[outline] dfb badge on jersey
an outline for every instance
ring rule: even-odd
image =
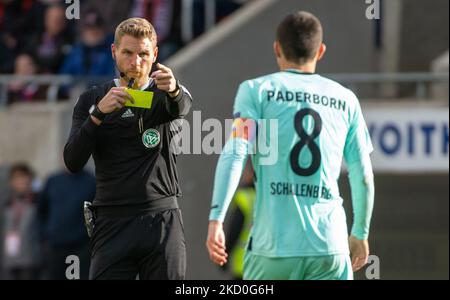
[[[142,142],[146,148],[153,148],[157,146],[160,142],[160,133],[155,129],[149,129],[145,131],[142,136]]]

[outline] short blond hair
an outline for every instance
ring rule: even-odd
[[[145,19],[141,18],[129,18],[118,25],[115,32],[114,40],[114,44],[118,46],[121,39],[124,35],[129,35],[136,38],[149,38],[152,43],[153,47],[156,47],[157,43],[157,35],[155,30],[151,23]]]

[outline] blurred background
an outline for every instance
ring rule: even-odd
[[[449,279],[449,162],[448,158],[449,132],[449,0],[379,0],[379,19],[369,18],[378,14],[363,0],[107,0],[70,1],[80,3],[79,19],[68,19],[65,13],[74,7],[59,0],[0,0],[0,279],[65,279],[66,256],[80,256],[82,279],[87,276],[89,264],[88,241],[83,225],[82,203],[95,198],[95,181],[92,161],[80,174],[68,174],[62,162],[62,152],[71,123],[71,113],[78,95],[88,87],[117,76],[110,52],[115,27],[124,19],[134,16],[145,17],[154,25],[158,34],[159,61],[169,66],[194,96],[194,112],[203,121],[213,118],[222,121],[232,118],[232,107],[239,82],[277,71],[272,46],[277,25],[289,12],[306,9],[318,16],[324,26],[327,54],[318,67],[318,73],[334,79],[353,90],[359,96],[374,146],[373,161],[376,178],[376,198],[370,239],[371,253],[379,258],[381,279]],[[188,254],[187,279],[224,279],[239,278],[239,258],[234,259],[225,270],[214,266],[209,260],[205,243],[214,173],[218,155],[186,154],[179,157],[179,167],[183,196],[180,201],[183,212]],[[251,224],[251,174],[245,177],[227,218],[226,226],[233,254],[239,257],[240,242]],[[340,182],[349,224],[353,213],[345,167]],[[194,121],[192,112],[187,121],[205,137],[209,131]],[[356,279],[367,279],[364,270],[356,274]],[[203,141],[192,140],[191,149]]]

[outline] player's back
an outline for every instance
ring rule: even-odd
[[[255,170],[257,181],[257,201],[255,205],[255,218],[252,236],[252,249],[256,254],[268,256],[312,256],[348,253],[346,220],[337,184],[349,132],[359,109],[358,100],[352,92],[333,81],[316,74],[307,74],[292,70],[288,70],[245,82],[241,86],[236,100],[235,113],[242,117],[265,121],[265,125],[270,124],[269,119],[277,122],[278,129],[274,132],[274,126],[259,126],[258,143],[262,142],[262,133],[271,152],[269,157],[278,156],[273,162],[260,152],[253,156]]]

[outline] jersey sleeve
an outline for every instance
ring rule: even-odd
[[[348,133],[346,138],[346,142],[344,150],[344,155],[345,161],[349,164],[355,161],[359,160],[367,154],[373,153],[373,147],[368,129],[364,118],[362,112],[360,104],[356,96],[352,92],[352,96],[354,97],[354,110],[350,117],[350,124]]]
[[[86,164],[94,150],[95,146],[96,135],[98,127],[93,121],[90,116],[90,107],[95,104],[95,97],[94,90],[82,94],[77,101],[73,112],[72,125],[69,137],[64,149],[63,157],[67,168],[73,173],[81,171]]]
[[[234,118],[245,118],[249,119],[256,120],[260,119],[260,110],[257,108],[261,107],[256,103],[256,97],[255,93],[256,89],[255,85],[253,81],[244,81],[240,86],[236,95],[233,114]]]

